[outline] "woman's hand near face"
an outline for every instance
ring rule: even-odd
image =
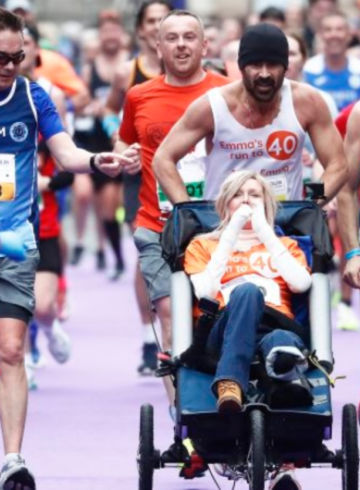
[[[265,232],[267,232],[272,229],[271,228],[266,218],[264,204],[259,202],[254,206],[252,216],[252,227],[254,231],[258,236],[261,241],[260,235]]]
[[[253,213],[253,210],[249,205],[245,204],[241,204],[238,208],[233,214],[230,221],[229,225],[232,227],[236,228],[236,231],[240,231],[250,219]]]
[[[231,218],[220,237],[218,245],[204,271],[198,274],[194,274],[190,277],[195,288],[195,292],[198,298],[206,291],[206,295],[215,297],[220,287],[221,279],[224,275],[229,258],[239,237],[239,233],[251,217],[253,211],[251,207],[246,204],[241,204],[233,213]]]

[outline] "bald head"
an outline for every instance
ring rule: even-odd
[[[166,29],[169,23],[173,24],[175,22],[179,19],[194,19],[199,28],[199,32],[204,36],[204,26],[200,17],[193,13],[187,10],[172,10],[166,15],[165,15],[160,24],[159,34],[160,38],[164,29]]]

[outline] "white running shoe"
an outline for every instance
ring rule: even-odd
[[[341,330],[346,330],[355,331],[360,329],[360,325],[359,320],[355,314],[351,306],[349,306],[345,303],[340,301],[337,307],[337,328]]]
[[[48,346],[49,350],[56,361],[62,364],[68,361],[70,357],[71,351],[71,343],[69,335],[65,331],[60,324],[59,321],[55,320],[50,328],[44,328],[44,332],[48,339]]]
[[[20,454],[17,454],[6,462],[5,462],[1,470],[0,479],[0,490],[7,490],[20,488],[24,490],[36,490],[36,486],[34,478],[26,466],[25,461]]]
[[[223,463],[216,463],[212,465],[216,473],[220,476],[230,479],[233,477],[233,473],[228,465]]]
[[[31,354],[27,353],[28,354],[25,354],[24,364],[28,383],[28,389],[31,390],[35,390],[37,389],[37,385],[36,381],[35,376],[36,367],[34,365]]]

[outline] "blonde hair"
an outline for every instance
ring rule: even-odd
[[[269,224],[273,227],[275,222],[275,217],[277,209],[277,203],[274,195],[267,181],[257,172],[246,170],[232,172],[221,185],[218,196],[215,203],[216,210],[220,217],[221,222],[217,229],[207,235],[207,238],[218,239],[221,235],[230,220],[229,203],[236,195],[239,190],[244,184],[248,180],[252,179],[258,182],[262,188],[264,196],[264,205],[266,218]]]

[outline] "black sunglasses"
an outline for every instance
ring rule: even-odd
[[[25,52],[22,50],[14,54],[9,54],[5,52],[0,51],[0,64],[1,66],[5,66],[10,62],[11,62],[15,65],[19,65],[25,58]]]

